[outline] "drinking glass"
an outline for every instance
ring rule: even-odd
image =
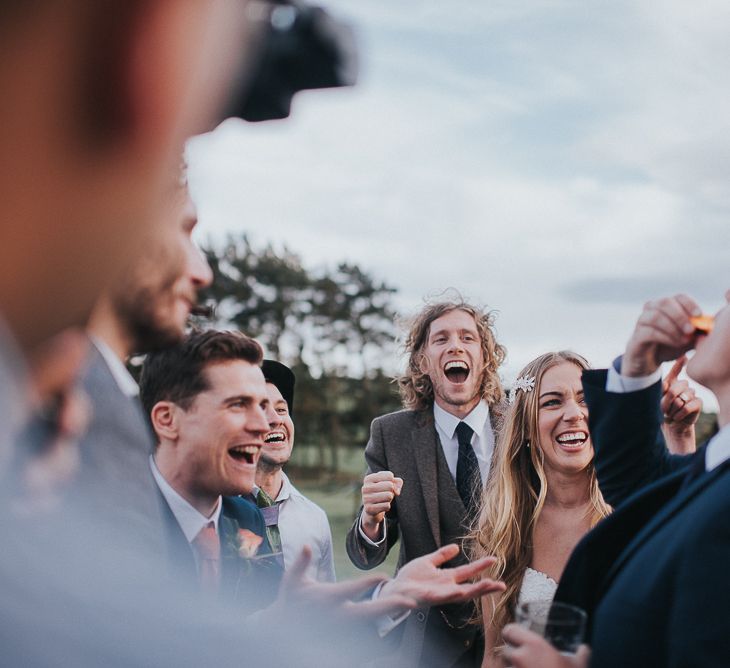
[[[575,606],[547,600],[526,602],[518,606],[515,617],[516,623],[540,635],[550,642],[557,650],[564,654],[574,654],[584,639],[587,617],[586,612]]]

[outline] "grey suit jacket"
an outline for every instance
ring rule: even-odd
[[[153,436],[138,398],[124,395],[103,358],[96,348],[92,348],[88,366],[81,380],[82,386],[90,400],[93,413],[87,432],[80,444],[80,467],[75,481],[65,500],[78,513],[92,508],[95,515],[106,518],[105,523],[114,533],[123,535],[130,545],[146,552],[161,564],[165,564],[166,550],[163,519],[157,489],[149,467],[148,459],[153,447]]]
[[[371,569],[381,564],[397,540],[401,540],[398,567],[451,542],[460,543],[468,530],[466,511],[448,468],[435,426],[432,411],[414,411],[404,410],[374,419],[365,453],[369,473],[388,469],[404,480],[403,489],[386,516],[387,541],[377,547],[368,544],[359,533],[360,511],[347,536],[347,552],[352,562],[361,569]],[[393,666],[480,666],[482,655],[481,629],[468,623],[474,607],[470,604],[418,609],[412,613],[404,625],[397,657],[393,657]],[[456,566],[467,562],[463,552],[448,565]]]

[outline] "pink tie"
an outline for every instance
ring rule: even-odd
[[[206,593],[215,595],[218,591],[220,578],[220,542],[213,522],[209,522],[196,536],[192,544],[198,556],[199,562],[199,571],[202,590]]]

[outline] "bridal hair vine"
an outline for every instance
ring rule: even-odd
[[[517,379],[514,383],[511,389],[509,399],[509,404],[513,404],[516,398],[518,390],[522,390],[526,394],[532,391],[535,386],[535,377],[524,376]]]

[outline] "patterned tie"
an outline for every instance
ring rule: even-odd
[[[194,539],[192,543],[198,557],[201,588],[206,594],[215,594],[218,592],[220,580],[220,542],[213,522],[209,522],[197,535]]]
[[[479,501],[476,492],[481,486],[481,478],[477,458],[471,443],[474,432],[466,423],[460,422],[455,429],[459,445],[456,475],[456,486],[465,507],[470,515],[475,515]]]
[[[282,550],[282,541],[279,527],[278,526],[278,506],[274,501],[263,489],[259,488],[256,498],[257,505],[261,509],[265,519],[267,536],[273,553],[280,553]]]

